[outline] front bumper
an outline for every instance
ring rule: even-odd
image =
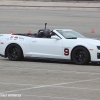
[[[100,59],[100,53],[97,53],[97,59]]]
[[[90,51],[91,61],[92,62],[100,62],[100,50],[92,50],[94,51]]]

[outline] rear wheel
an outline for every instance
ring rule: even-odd
[[[17,61],[22,59],[23,57],[23,53],[21,47],[16,44],[12,44],[8,46],[6,52],[8,58],[13,61]]]
[[[83,47],[78,47],[74,49],[72,53],[72,60],[77,64],[81,65],[89,63],[90,57],[89,53],[87,49]]]

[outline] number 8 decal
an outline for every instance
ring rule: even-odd
[[[64,55],[67,56],[69,55],[69,50],[70,49],[66,48],[64,50]]]

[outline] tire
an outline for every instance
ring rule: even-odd
[[[16,61],[21,60],[23,57],[23,53],[21,47],[16,44],[12,44],[8,46],[6,51],[7,57],[10,59],[8,60]]]
[[[88,64],[90,60],[90,55],[88,51],[85,47],[77,47],[73,50],[72,55],[72,59],[76,64],[81,65]]]

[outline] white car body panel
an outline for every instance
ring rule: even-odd
[[[97,59],[97,53],[100,53],[100,50],[97,49],[97,46],[100,46],[100,41],[98,40],[86,38],[69,39],[66,39],[60,34],[56,31],[58,29],[53,30],[53,32],[54,32],[62,39],[56,40],[58,39],[46,38],[38,38],[23,36],[19,35],[5,34],[0,34],[0,53],[1,55],[5,55],[5,51],[8,45],[14,43],[19,45],[22,49],[24,57],[34,57],[49,58],[66,59],[72,60],[71,59],[71,53],[74,47],[79,46],[83,46],[88,49],[88,50],[90,54],[91,61],[100,61],[100,59]],[[64,54],[64,50],[65,48],[69,49],[69,54],[67,55]],[[64,30],[66,30],[65,28]]]
[[[62,39],[58,41],[58,40],[53,39],[49,38],[51,39],[47,38],[32,38],[31,41],[30,46],[31,44],[31,49],[33,53],[33,56],[36,57],[40,57],[55,58],[61,58],[62,56]]]

